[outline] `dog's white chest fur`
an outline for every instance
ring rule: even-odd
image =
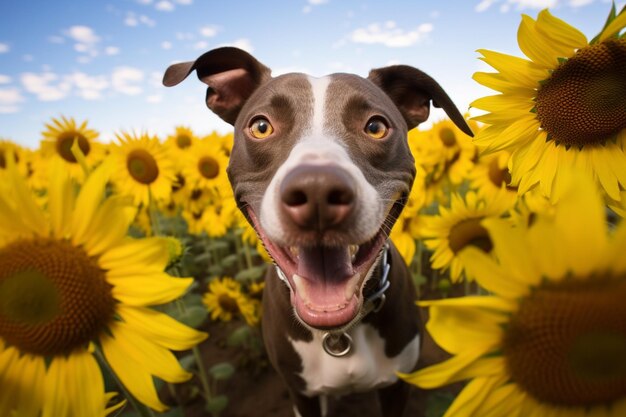
[[[306,383],[306,389],[302,394],[312,396],[328,394],[333,395],[342,395],[354,392],[363,392],[389,385],[399,380],[395,372],[410,372],[417,361],[419,353],[419,334],[403,349],[399,355],[391,358],[387,357],[384,352],[385,342],[378,333],[377,329],[368,324],[360,323],[348,332],[353,339],[352,352],[344,357],[334,357],[323,351],[322,342],[323,333],[315,331],[312,342],[290,340],[302,361],[303,369],[300,375]]]

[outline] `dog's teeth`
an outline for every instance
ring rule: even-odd
[[[346,301],[350,301],[357,291],[357,287],[360,280],[360,274],[357,273],[346,283],[345,288],[344,296]]]
[[[349,247],[349,251],[351,258],[351,262],[354,262],[356,258],[356,253],[358,252],[359,246],[357,245],[350,245]]]

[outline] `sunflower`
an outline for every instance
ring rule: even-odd
[[[152,376],[171,382],[187,381],[192,375],[182,369],[171,351],[188,349],[205,338],[205,334],[185,326],[149,307],[168,302],[182,295],[192,283],[192,278],[174,279],[163,272],[168,260],[167,244],[159,239],[130,239],[126,235],[131,218],[127,203],[120,197],[103,198],[111,164],[103,164],[88,176],[78,194],[65,166],[58,160],[52,172],[47,211],[42,210],[11,162],[0,186],[0,371],[0,416],[45,416],[104,416],[110,394],[105,394],[103,378],[95,356],[96,349],[102,354],[127,391],[143,404],[160,411],[167,409],[157,396]]]
[[[221,148],[218,142],[205,139],[198,141],[191,147],[189,152],[185,154],[185,162],[183,166],[183,174],[188,180],[192,187],[203,189],[217,189],[230,188],[227,177],[226,170],[228,163],[228,158]]]
[[[518,44],[529,60],[486,50],[479,50],[483,60],[499,72],[493,73],[474,73],[474,80],[501,93],[476,100],[470,105],[489,113],[473,118],[489,125],[474,140],[486,153],[505,149],[511,152],[511,185],[518,187],[520,195],[534,187],[539,187],[542,193],[554,200],[564,182],[563,168],[571,167],[591,173],[611,199],[620,200],[620,189],[626,188],[626,79],[626,37],[617,35],[626,25],[626,8],[617,17],[609,21],[599,36],[589,42],[583,33],[543,9],[535,20],[524,14],[518,30]]]
[[[53,118],[51,123],[45,125],[47,129],[42,132],[43,139],[40,146],[41,152],[44,158],[62,161],[65,168],[69,173],[71,177],[81,181],[84,177],[84,169],[71,151],[72,145],[76,142],[85,159],[88,168],[92,168],[97,164],[102,161],[105,155],[103,145],[97,142],[98,132],[87,127],[87,119],[78,125],[74,119],[61,116],[61,119]]]
[[[481,224],[489,231],[497,261],[475,248],[469,247],[459,254],[480,285],[491,292],[493,296],[476,296],[419,303],[430,308],[428,330],[438,344],[453,355],[451,359],[402,377],[423,388],[432,388],[457,381],[471,379],[444,416],[518,417],[533,416],[620,417],[626,415],[626,259],[626,223],[622,222],[611,234],[608,229],[600,196],[590,178],[577,177],[566,185],[554,213],[546,216],[540,214],[529,228],[512,227],[508,222],[495,219],[486,220]]]
[[[209,283],[208,290],[203,297],[203,301],[209,312],[212,320],[231,321],[235,316],[240,314],[250,326],[258,323],[259,311],[258,300],[251,299],[243,294],[240,283],[229,277],[224,277],[220,279],[212,279]]]
[[[232,132],[222,135],[215,131],[204,137],[200,140],[210,142],[216,144],[218,148],[222,150],[227,156],[230,156],[234,142],[234,135]]]
[[[491,199],[479,199],[475,192],[469,191],[464,198],[455,192],[451,197],[451,204],[449,208],[439,206],[439,214],[434,216],[424,216],[424,226],[422,232],[425,246],[434,251],[431,257],[432,269],[450,269],[450,277],[453,282],[459,281],[464,271],[464,264],[458,255],[463,249],[469,246],[477,247],[485,253],[490,253],[493,247],[487,231],[481,224],[485,218],[501,218],[511,207],[510,203],[503,194],[497,194]]]
[[[171,192],[171,187],[175,177],[172,160],[167,156],[165,148],[160,144],[157,138],[146,134],[139,135],[127,133],[117,134],[119,144],[112,146],[111,150],[116,166],[112,178],[116,189],[119,194],[132,196],[136,205],[148,206],[151,198],[158,200],[168,200]]]
[[[198,138],[194,133],[189,127],[181,126],[177,126],[173,135],[169,135],[166,139],[165,146],[169,148],[169,150],[175,153],[180,151],[184,151],[190,148],[198,139]]]
[[[495,153],[481,156],[471,172],[468,176],[470,183],[470,188],[475,189],[479,197],[489,198],[493,198],[495,194],[504,193],[510,201],[512,205],[517,198],[517,189],[510,185],[511,178],[508,166],[508,162],[510,154],[506,151],[502,151]]]

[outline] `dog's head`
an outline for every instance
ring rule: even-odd
[[[335,74],[320,78],[295,73],[272,77],[268,68],[243,50],[227,47],[207,52],[194,61],[171,65],[166,71],[163,82],[167,86],[177,85],[195,70],[200,80],[208,85],[206,105],[221,118],[235,127],[235,137],[228,173],[238,205],[257,232],[267,250],[286,277],[291,291],[291,301],[299,319],[311,327],[328,329],[343,327],[358,319],[363,305],[364,290],[391,229],[402,209],[413,183],[416,168],[407,143],[407,131],[429,118],[430,102],[443,108],[456,125],[471,136],[471,131],[449,97],[435,80],[417,69],[407,66],[393,66],[372,70],[367,78],[349,74]]]

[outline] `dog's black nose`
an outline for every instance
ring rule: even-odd
[[[281,207],[284,213],[297,225],[305,229],[323,231],[341,223],[353,210],[356,193],[355,183],[352,177],[342,168],[331,165],[303,165],[295,168],[285,176],[280,187]]]

